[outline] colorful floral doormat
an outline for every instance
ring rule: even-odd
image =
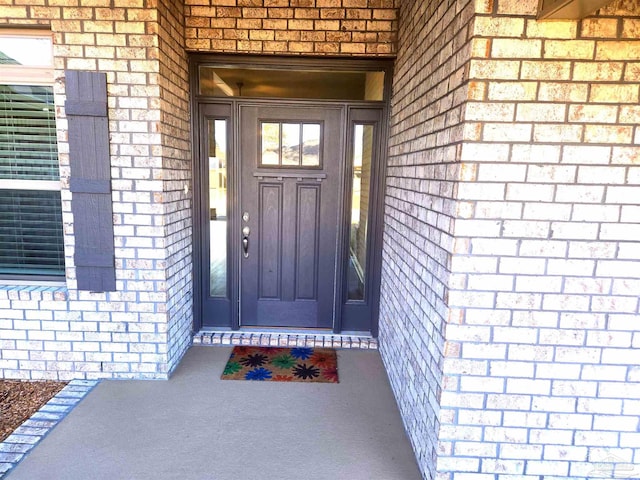
[[[336,350],[327,348],[284,348],[235,346],[222,375],[221,379],[297,382],[313,382],[338,383],[337,360]]]

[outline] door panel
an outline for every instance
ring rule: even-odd
[[[291,327],[331,328],[333,324],[337,242],[340,205],[340,160],[343,156],[343,141],[340,125],[343,115],[342,108],[309,108],[241,105],[240,109],[241,141],[241,184],[240,209],[243,213],[241,228],[247,233],[248,247],[241,261],[241,325]]]

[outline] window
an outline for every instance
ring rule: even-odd
[[[62,215],[53,90],[53,67],[52,38],[50,34],[15,30],[0,30],[0,276],[12,278],[26,276],[59,277],[64,275],[64,261]]]
[[[308,167],[321,167],[320,147],[321,131],[321,124],[299,123],[262,122],[261,127],[261,166]]]

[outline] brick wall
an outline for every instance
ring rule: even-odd
[[[393,55],[397,29],[397,7],[400,0],[186,0],[186,45],[189,50],[240,53],[329,55],[349,55],[386,56]]]
[[[440,427],[439,414],[444,348],[444,325],[447,320],[446,292],[453,241],[453,219],[456,214],[455,183],[460,173],[455,145],[463,140],[462,114],[466,95],[464,69],[470,55],[470,37],[474,2],[406,2],[401,5],[398,56],[395,68],[386,192],[380,327],[380,348],[402,414],[419,462],[427,478],[433,478],[438,450],[437,433]]]
[[[186,59],[182,43],[182,6],[176,3],[114,2],[107,0],[85,0],[71,8],[58,3],[26,6],[21,2],[0,6],[1,25],[48,26],[54,34],[55,94],[61,171],[67,279],[64,288],[4,287],[0,289],[0,337],[2,341],[0,376],[15,378],[85,378],[110,377],[165,378],[189,344],[191,326],[190,195],[183,190],[190,180],[190,164],[188,118],[188,90]],[[100,71],[107,73],[116,261],[117,292],[93,293],[77,290],[73,262],[73,219],[70,208],[67,127],[64,111],[64,69]]]
[[[0,377],[68,379],[106,377],[165,378],[176,365],[191,341],[193,300],[191,191],[192,172],[189,136],[189,87],[186,50],[219,52],[378,56],[393,54],[397,24],[396,0],[207,1],[151,0],[80,0],[76,2],[6,0],[0,7],[0,26],[47,27],[54,33],[55,90],[61,171],[67,274],[64,288],[5,286],[0,288]],[[73,219],[70,206],[67,129],[64,111],[64,69],[100,71],[107,74],[116,260],[117,292],[97,294],[77,290],[73,260]]]
[[[440,479],[514,478],[567,477],[612,477],[640,458],[637,447],[639,379],[637,375],[639,330],[638,317],[639,266],[638,217],[638,112],[640,43],[636,29],[640,12],[638,2],[620,2],[586,21],[535,22],[536,1],[478,2],[469,72],[469,98],[465,111],[465,136],[461,151],[461,179],[457,192],[458,204],[449,293],[450,319],[446,332],[445,386],[441,401],[440,457],[437,464]]]
[[[640,477],[638,444],[640,381],[638,374],[640,265],[639,186],[640,2],[620,0],[584,21],[535,21],[537,1],[482,0],[470,3],[406,2],[401,5],[399,42],[392,107],[389,171],[386,200],[381,317],[381,351],[425,478],[460,480],[619,477]]]

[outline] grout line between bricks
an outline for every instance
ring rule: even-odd
[[[28,453],[48,435],[86,396],[100,382],[89,380],[72,380],[60,391],[27,420],[20,425],[15,431],[0,444],[0,480],[4,477],[24,459]]]

